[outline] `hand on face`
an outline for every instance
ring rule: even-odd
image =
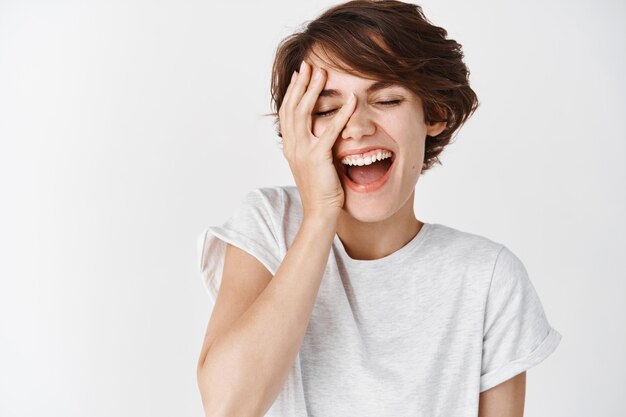
[[[279,111],[280,126],[283,142],[283,153],[288,162],[301,197],[305,216],[328,215],[337,216],[344,204],[345,195],[333,162],[332,147],[354,111],[357,98],[352,94],[319,137],[312,134],[312,112],[316,102],[326,82],[326,72],[320,68],[316,68],[314,74],[310,74],[313,68],[303,60],[299,73],[294,72]]]

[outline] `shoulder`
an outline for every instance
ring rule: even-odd
[[[286,185],[261,187],[250,190],[246,196],[246,200],[253,202],[271,202],[273,207],[279,207],[293,202],[294,201],[299,201],[299,195],[296,186]]]
[[[534,291],[528,272],[522,260],[506,245],[485,236],[442,225],[435,225],[437,233],[434,233],[440,243],[444,261],[449,264],[461,264],[463,270],[481,271],[492,297],[499,297],[505,299]],[[446,252],[450,257],[446,256]]]
[[[302,206],[299,192],[296,186],[288,185],[282,185],[280,186],[262,187],[254,189],[247,194],[246,199],[247,204],[255,204],[263,207],[266,212],[270,214],[271,217],[280,219],[283,224],[299,224],[302,219]]]
[[[439,224],[435,224],[432,240],[437,248],[437,253],[430,254],[430,258],[436,258],[438,263],[446,268],[480,277],[482,285],[480,293],[487,297],[491,305],[500,305],[511,303],[517,299],[524,298],[528,300],[534,296],[534,288],[531,283],[527,269],[522,261],[507,245],[480,234],[465,231]],[[493,311],[500,311],[496,307]]]
[[[270,217],[275,218],[277,217],[282,218],[285,213],[293,203],[297,196],[299,200],[299,195],[296,188],[294,196],[294,186],[273,186],[269,187],[263,187],[255,188],[247,192],[241,203],[240,209],[253,209]]]
[[[244,201],[250,203],[257,203],[270,202],[274,206],[278,206],[282,201],[284,197],[284,186],[274,186],[270,187],[263,187],[255,188],[249,191],[245,196]]]
[[[236,211],[243,213],[240,217],[246,217],[249,222],[264,224],[271,229],[282,250],[290,245],[296,235],[302,220],[303,214],[299,192],[295,186],[287,185],[263,187],[253,189],[247,193],[241,205]]]
[[[444,256],[449,256],[470,263],[476,262],[482,264],[487,263],[494,264],[499,254],[505,247],[502,243],[480,234],[470,232],[438,223],[430,223],[431,230],[429,242],[429,246],[440,253]]]

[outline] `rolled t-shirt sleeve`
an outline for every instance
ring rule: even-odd
[[[277,220],[280,219],[278,211],[283,197],[276,189],[256,189],[249,192],[227,221],[222,226],[212,226],[205,229],[198,237],[197,243],[200,274],[203,282],[213,302],[215,302],[221,282],[227,243],[246,251],[257,259],[274,275],[280,263],[280,259],[278,239]]]
[[[507,248],[503,246],[500,250],[495,263],[487,300],[485,313],[480,388],[481,393],[540,363],[554,351],[561,340],[561,336],[548,322],[542,304],[523,264],[518,257]]]

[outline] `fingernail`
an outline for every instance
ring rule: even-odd
[[[355,96],[354,92],[352,92],[349,97],[347,101],[350,105],[351,104],[356,100],[356,96]]]
[[[300,67],[300,72],[302,72],[304,70],[305,66],[305,61],[303,60]]]
[[[313,77],[314,80],[316,80],[320,79],[322,74],[321,75],[321,70],[319,69],[315,69]]]

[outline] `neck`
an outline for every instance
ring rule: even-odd
[[[389,255],[401,248],[413,239],[424,224],[416,219],[413,207],[414,191],[404,205],[390,218],[377,222],[361,222],[342,210],[339,216],[337,226],[337,234],[342,242],[347,254],[353,259],[362,260],[370,260],[379,259]]]

